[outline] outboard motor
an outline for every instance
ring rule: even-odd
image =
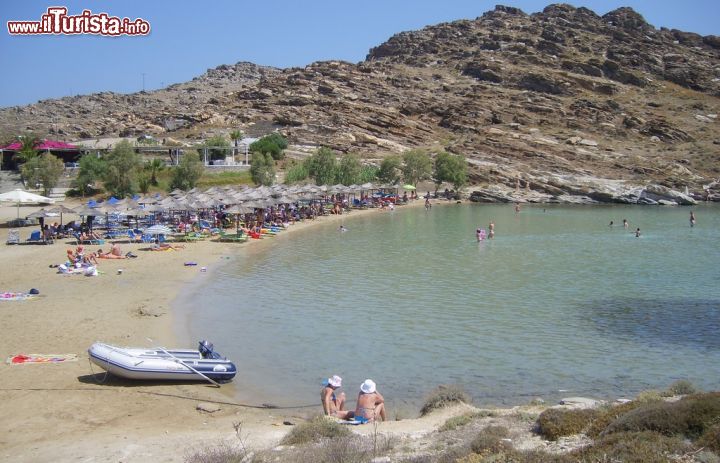
[[[199,342],[199,349],[198,349],[201,354],[202,358],[212,358],[213,356],[213,344],[205,340],[203,340]]]

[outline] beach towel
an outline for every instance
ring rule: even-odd
[[[37,296],[34,294],[19,292],[5,292],[0,294],[0,301],[9,301],[24,300],[31,299]]]
[[[18,354],[8,358],[5,363],[12,364],[39,363],[56,363],[76,361],[78,360],[77,354]]]
[[[369,422],[370,421],[366,419],[361,417],[356,417],[350,420],[346,420],[338,421],[342,424],[351,425],[358,425],[365,424]]]

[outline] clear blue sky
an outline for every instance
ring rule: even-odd
[[[531,0],[367,0],[350,2],[339,0],[270,0],[266,1],[224,0],[189,1],[177,0],[67,1],[3,0],[0,4],[3,30],[0,34],[0,53],[4,67],[0,81],[0,107],[32,103],[41,99],[106,91],[129,93],[141,90],[144,82],[147,90],[189,80],[218,65],[246,61],[278,67],[301,67],[319,60],[339,59],[354,62],[363,60],[370,48],[380,44],[396,33],[456,19],[474,19],[497,4],[519,7],[527,13],[540,11],[551,2]],[[146,19],[151,25],[152,33],[144,37],[63,36],[10,36],[5,22],[19,20],[38,20],[49,6],[66,6],[71,14],[80,14],[84,8],[96,13],[105,12],[112,16]],[[674,28],[706,35],[720,35],[720,0],[659,1],[655,0],[566,1],[578,7],[585,6],[601,15],[620,6],[631,6],[656,27]]]

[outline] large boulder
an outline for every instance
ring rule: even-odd
[[[685,194],[671,189],[661,185],[651,184],[646,187],[643,193],[642,197],[651,199],[661,204],[666,203],[666,204],[673,203],[683,205],[693,205],[697,204],[696,200]]]

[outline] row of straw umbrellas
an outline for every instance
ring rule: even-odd
[[[255,188],[245,186],[239,188],[231,186],[212,187],[204,191],[195,188],[186,192],[174,189],[166,198],[159,194],[146,196],[135,199],[128,198],[91,205],[85,204],[73,209],[60,205],[55,207],[43,208],[27,216],[30,217],[53,217],[59,215],[62,224],[62,214],[74,214],[82,216],[94,216],[112,214],[139,217],[151,215],[157,212],[178,211],[194,211],[225,206],[225,212],[237,214],[251,214],[257,209],[263,209],[282,204],[289,204],[301,201],[321,201],[329,195],[356,195],[365,192],[369,194],[376,190],[399,190],[400,185],[376,185],[366,183],[362,185],[295,185],[291,186],[280,184],[272,186],[262,186]]]

